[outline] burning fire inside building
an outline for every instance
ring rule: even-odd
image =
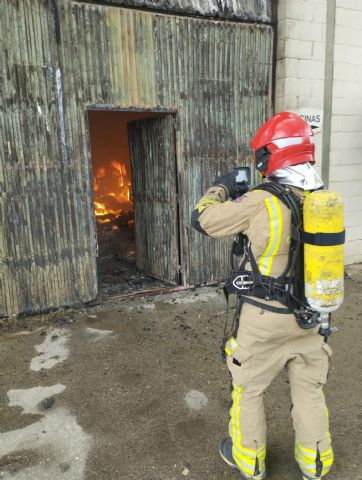
[[[109,165],[99,167],[94,174],[93,181],[94,201],[95,213],[98,224],[112,223],[112,230],[115,231],[119,228],[114,223],[120,220],[122,224],[126,221],[128,227],[133,227],[134,223],[133,212],[133,204],[131,198],[131,180],[126,165],[112,159]]]
[[[93,177],[94,204],[97,226],[98,242],[100,246],[100,254],[104,253],[112,256],[112,252],[117,259],[133,262],[135,258],[134,233],[134,211],[133,204],[131,200],[131,181],[129,167],[115,160],[111,160],[103,166],[98,167]],[[106,244],[106,251],[101,247]]]
[[[156,279],[151,279],[136,269],[135,215],[132,193],[132,177],[130,156],[128,140],[128,122],[151,115],[143,113],[90,110],[88,114],[93,173],[93,188],[94,210],[96,218],[98,246],[98,273],[100,290],[102,295],[110,295],[127,293],[136,290],[150,288],[150,282],[157,283]]]

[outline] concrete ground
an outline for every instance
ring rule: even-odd
[[[222,293],[218,288],[201,288],[196,290],[160,296],[125,300],[86,309],[68,311],[3,323],[0,338],[0,478],[16,480],[119,480],[206,480],[239,479],[239,475],[224,464],[218,455],[218,440],[227,434],[229,398],[229,380],[226,368],[220,359],[219,348],[223,330],[225,305]],[[329,406],[336,459],[330,480],[362,480],[362,360],[361,347],[362,325],[362,268],[354,268],[346,282],[346,301],[333,318],[339,330],[329,342],[334,349],[326,395]],[[269,430],[267,462],[270,480],[298,480],[300,476],[293,459],[293,432],[289,413],[290,403],[286,378],[282,374],[265,395],[265,400]]]

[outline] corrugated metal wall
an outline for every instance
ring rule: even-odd
[[[69,132],[64,138],[64,112],[62,99],[61,74],[58,66],[54,27],[54,21],[47,1],[6,1],[1,4],[0,27],[1,34],[0,57],[1,78],[0,83],[0,160],[0,313],[7,315],[42,310],[54,306],[74,304],[80,301],[91,300],[96,295],[95,272],[95,239],[90,198],[89,168],[83,158],[87,151],[77,127],[74,132],[78,148],[77,153],[71,144]],[[78,113],[84,117],[84,109]],[[66,119],[73,117],[67,113]]]
[[[89,301],[96,296],[95,227],[92,205],[92,189],[86,118],[86,105],[173,109],[178,111],[177,156],[181,194],[181,237],[185,276],[190,284],[207,282],[224,277],[228,243],[205,238],[188,228],[191,207],[215,175],[235,163],[251,160],[248,144],[251,135],[271,112],[272,31],[271,26],[212,21],[73,2],[56,2],[58,16],[52,6],[55,2],[44,0],[5,0],[0,18],[1,37],[0,181],[0,314],[12,314]]]
[[[250,138],[261,123],[271,114],[271,77],[272,31],[270,27],[256,25],[250,26],[233,23],[204,21],[157,16],[154,23],[157,31],[156,42],[158,100],[161,105],[171,105],[176,98],[175,108],[180,112],[180,131],[178,137],[178,157],[182,198],[181,215],[184,220],[182,234],[183,257],[189,260],[184,264],[186,277],[190,283],[198,284],[219,280],[227,276],[230,240],[218,241],[201,235],[189,226],[189,220],[193,207],[202,194],[211,184],[216,174],[226,173],[232,165],[251,162],[249,146]]]
[[[175,121],[174,116],[166,115],[161,117],[138,120],[129,124],[128,131],[130,146],[132,173],[132,195],[134,200],[136,241],[136,259],[137,267],[151,276],[168,282],[175,285],[180,284],[178,236],[179,226],[177,204],[176,166],[174,125]]]

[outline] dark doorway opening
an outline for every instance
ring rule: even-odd
[[[98,249],[98,278],[99,292],[102,298],[148,290],[156,290],[181,284],[180,269],[179,224],[177,197],[177,177],[174,138],[173,115],[154,112],[140,112],[97,110],[88,110],[89,128],[93,179],[94,210],[96,218]]]

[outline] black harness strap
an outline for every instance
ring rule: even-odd
[[[244,240],[244,256],[238,268],[232,268],[232,276],[226,284],[224,289],[229,293],[236,293],[241,297],[242,301],[275,313],[289,314],[305,306],[303,271],[302,265],[303,261],[303,251],[301,247],[302,214],[300,200],[293,192],[290,187],[273,182],[268,182],[257,186],[252,190],[262,190],[276,196],[291,212],[292,222],[291,240],[287,264],[283,272],[276,278],[262,275],[256,261],[250,244]],[[274,307],[257,301],[249,296],[267,300],[278,300],[285,308]],[[246,270],[246,264],[250,262],[251,272]]]
[[[288,308],[282,308],[269,305],[257,301],[249,297],[244,296],[240,294],[240,298],[241,298],[243,302],[248,303],[254,306],[259,307],[264,310],[279,314],[289,314],[294,313]]]
[[[257,186],[252,190],[263,190],[276,196],[291,212],[292,222],[291,243],[288,256],[288,261],[286,266],[280,277],[282,277],[288,274],[290,275],[289,280],[288,292],[292,291],[291,290],[292,276],[295,270],[298,261],[302,261],[301,256],[302,252],[300,248],[300,231],[302,224],[301,204],[297,196],[292,191],[290,187],[273,182],[269,182]],[[304,292],[304,281],[301,287]]]
[[[340,232],[336,233],[312,233],[304,231],[300,231],[300,238],[301,242],[313,245],[322,246],[332,246],[341,245],[345,243],[345,231]]]
[[[263,286],[262,277],[254,256],[251,249],[251,245],[249,245],[248,248],[248,255],[252,269],[253,275],[253,281],[256,287],[260,287],[263,288]]]
[[[222,361],[226,364],[226,356],[225,347],[227,339],[228,333],[227,329],[228,325],[229,309],[229,294],[228,290],[224,287],[224,293],[227,303],[227,308],[225,320],[223,336],[222,343],[220,346],[220,350]],[[243,302],[240,295],[237,295],[237,301],[236,306],[231,328],[231,335],[235,337],[237,333],[239,324],[239,319],[241,312]]]
[[[301,306],[305,304],[304,289],[304,277],[302,265],[304,264],[303,257],[303,249],[301,249],[300,231],[302,228],[302,206],[300,201],[289,186],[284,185],[273,182],[268,182],[254,188],[257,190],[263,190],[276,196],[291,212],[292,224],[292,232],[287,265],[280,277],[288,275],[288,286],[286,290],[287,294],[286,302],[289,307],[296,302]],[[293,290],[293,298],[290,296]]]

